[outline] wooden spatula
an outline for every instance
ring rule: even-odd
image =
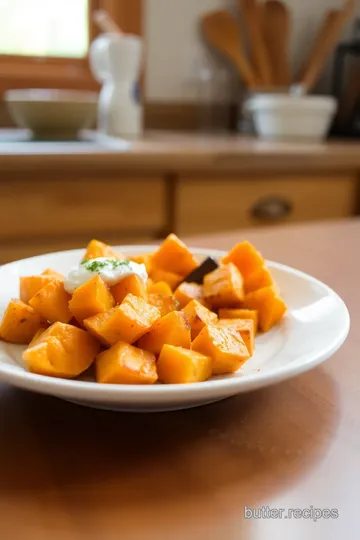
[[[209,44],[221,53],[236,66],[244,83],[250,87],[256,87],[256,79],[250,64],[246,58],[244,53],[239,24],[235,17],[225,10],[220,10],[206,14],[202,18],[201,23],[204,35]]]
[[[305,92],[311,90],[316,83],[328,59],[336,45],[346,24],[350,21],[354,14],[355,8],[355,0],[347,0],[344,5],[343,9],[336,11],[329,11],[326,15],[312,49],[301,71],[298,82],[303,88]]]
[[[263,15],[263,11],[260,4],[258,4],[257,0],[239,0],[240,7],[246,30],[248,41],[250,54],[255,71],[255,74],[262,86],[271,86],[271,71],[268,54],[266,47],[262,29]]]
[[[290,26],[291,24],[289,10],[285,4],[279,0],[268,0],[263,6],[262,18],[264,41],[268,53],[271,70],[271,81],[272,85],[282,87],[290,86],[291,82],[291,74],[289,54],[290,50]]]

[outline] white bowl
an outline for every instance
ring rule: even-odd
[[[68,90],[34,89],[10,90],[5,93],[5,100],[13,120],[19,127],[30,129],[36,138],[43,139],[75,139],[80,129],[88,129],[95,125],[96,120],[98,96],[95,92]]]
[[[242,368],[232,375],[214,377],[207,382],[184,385],[164,385],[158,384],[150,386],[102,384],[95,383],[93,378],[88,376],[77,380],[56,379],[27,372],[22,362],[23,346],[0,342],[0,381],[32,391],[50,395],[91,407],[138,412],[182,409],[206,404],[273,384],[314,368],[334,354],[344,341],[349,331],[349,314],[343,301],[327,286],[306,274],[279,264],[268,263],[288,305],[288,312],[282,323],[266,334],[257,336],[255,354]],[[84,256],[84,250],[71,251],[40,256],[8,264],[0,268],[0,315],[12,297],[19,297],[19,276],[38,274],[49,267],[66,274]],[[154,246],[128,246],[115,248],[124,253],[131,254],[147,253],[154,250]],[[201,258],[205,256],[221,257],[225,252],[195,249],[192,251]]]
[[[248,99],[245,106],[247,111],[252,114],[256,131],[261,138],[276,140],[289,140],[318,141],[324,139],[327,135],[337,109],[337,102],[333,97],[323,96],[294,96],[283,94],[257,94]]]

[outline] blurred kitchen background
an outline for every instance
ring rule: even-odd
[[[360,1],[347,0],[0,0],[0,263],[44,252],[81,247],[93,236],[110,243],[155,241],[171,231],[184,236],[234,229],[349,217],[358,213],[360,157]]]

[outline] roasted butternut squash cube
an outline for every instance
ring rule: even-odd
[[[64,276],[56,271],[50,268],[48,268],[42,272],[43,277],[44,276],[49,276],[54,278],[58,280],[64,280]]]
[[[151,273],[151,278],[155,283],[159,282],[163,282],[167,283],[170,287],[172,292],[176,288],[182,280],[182,276],[176,273],[165,270],[158,268],[154,268]]]
[[[104,281],[97,275],[96,275],[83,285],[79,287],[75,290],[69,303],[69,308],[74,317],[81,323],[85,319],[97,314],[107,311],[114,306],[114,299]]]
[[[83,260],[88,260],[103,257],[114,258],[122,260],[126,259],[123,254],[118,253],[110,246],[106,244],[95,239],[92,239],[89,243],[86,249],[85,256],[84,254]]]
[[[174,295],[178,302],[179,302],[180,308],[184,308],[188,303],[195,299],[201,303],[203,303],[203,286],[196,283],[192,283],[182,282],[177,288]]]
[[[65,291],[65,290],[63,281],[53,280],[42,288],[33,296],[29,302],[29,305],[40,315],[42,319],[49,321],[51,323],[59,322],[68,323],[72,318],[72,314],[69,308],[69,302],[72,296]]]
[[[177,274],[184,277],[191,273],[199,264],[194,256],[183,242],[174,234],[170,234],[163,242],[157,251],[153,254],[152,261],[153,268],[165,270]]]
[[[22,301],[13,299],[8,305],[3,315],[0,325],[0,338],[8,342],[19,344],[29,344],[42,325],[41,317],[34,309],[23,302]]]
[[[196,300],[192,300],[182,311],[187,315],[189,323],[191,327],[191,336],[192,340],[195,339],[200,332],[206,324],[216,324],[218,320],[217,315],[201,304]]]
[[[180,347],[165,344],[161,351],[157,364],[157,369],[160,382],[167,384],[186,384],[206,381],[212,376],[212,358],[204,355],[195,351]]]
[[[254,321],[250,319],[220,319],[218,323],[219,327],[231,328],[237,331],[241,336],[248,350],[250,355],[253,356],[255,347],[255,340]]]
[[[262,256],[249,241],[245,241],[237,244],[222,260],[223,264],[231,263],[235,264],[245,280],[251,276],[254,273],[258,271],[263,267],[265,262]]]
[[[179,305],[176,299],[172,296],[164,296],[161,294],[148,294],[147,302],[154,306],[159,310],[162,317],[173,311],[178,311]]]
[[[136,385],[153,384],[158,380],[156,365],[156,359],[153,354],[123,342],[119,342],[109,349],[99,354],[96,359],[96,379],[98,383],[109,384],[129,384]]]
[[[48,376],[66,378],[72,378],[78,376],[89,368],[94,361],[100,349],[100,345],[96,339],[87,332],[83,330],[67,324],[57,322],[46,330],[33,341],[23,354],[23,359],[29,371],[35,373]]]
[[[234,307],[239,307],[244,298],[244,292],[243,279],[239,271],[234,264],[230,263],[220,266],[218,269],[205,276],[203,289],[205,301],[213,308]]]
[[[192,344],[192,349],[212,358],[213,360],[212,375],[219,375],[232,373],[238,370],[245,361],[249,359],[250,355],[246,346],[242,338],[238,332],[230,328],[223,328],[210,325],[206,325],[197,337]]]
[[[129,343],[133,343],[139,339],[148,332],[156,320],[160,318],[160,314],[159,310],[142,299],[129,293],[122,303],[122,304],[106,312],[98,314],[94,316],[84,320],[84,324],[87,329],[107,346],[112,345],[119,341]]]
[[[149,274],[150,274],[152,267],[152,254],[148,253],[149,254],[142,254],[134,256],[132,256],[128,259],[139,264],[144,264],[148,273]]]
[[[35,334],[33,338],[29,344],[29,347],[31,347],[36,344],[39,340],[40,336],[44,333],[47,328],[43,327],[45,328],[40,328]]]
[[[141,348],[149,351],[156,355],[160,354],[163,345],[167,344],[190,349],[191,343],[191,328],[186,314],[180,311],[173,311],[156,321],[151,328],[138,342],[138,346]]]
[[[249,293],[268,286],[275,286],[275,283],[271,274],[268,268],[263,267],[249,276],[245,281],[245,293]]]
[[[147,290],[146,285],[142,278],[134,274],[126,277],[110,289],[110,291],[114,299],[116,304],[121,304],[124,299],[128,294],[132,294],[140,297],[146,299],[147,295]]]
[[[259,327],[261,331],[266,332],[268,331],[282,319],[287,309],[286,304],[273,287],[266,287],[248,294],[245,298],[244,304],[247,308],[258,311],[259,321]]]
[[[152,282],[148,285],[147,290],[149,294],[156,294],[164,296],[172,296],[172,290],[169,284],[164,281],[160,281],[156,283]]]
[[[26,276],[20,277],[20,300],[25,303],[28,303],[31,298],[42,288],[56,278],[52,276],[48,275],[40,275],[38,276]]]
[[[244,309],[231,309],[221,308],[218,313],[220,319],[245,319],[249,320],[249,319],[253,320],[254,324],[254,331],[256,335],[258,328],[258,313],[256,310]]]

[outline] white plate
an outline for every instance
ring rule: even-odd
[[[287,315],[280,324],[268,333],[257,337],[255,355],[237,373],[227,376],[216,377],[207,382],[188,385],[167,385],[137,386],[97,384],[85,377],[81,380],[64,380],[29,373],[24,369],[21,358],[24,347],[0,342],[0,380],[21,388],[57,397],[92,407],[116,410],[145,412],[182,409],[202,405],[273,384],[314,368],[333,355],[346,339],[349,329],[349,314],[343,301],[327,286],[306,274],[282,265],[269,262],[269,266],[289,308]],[[83,257],[83,249],[40,256],[11,263],[0,268],[0,311],[2,314],[10,298],[19,296],[19,276],[39,274],[48,266],[64,274]],[[119,246],[118,250],[131,255],[153,251],[154,246]],[[210,256],[217,257],[223,256],[224,252],[192,249],[198,257]]]

